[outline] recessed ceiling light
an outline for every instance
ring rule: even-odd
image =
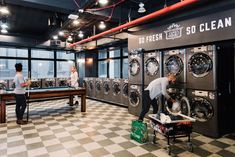
[[[84,36],[83,32],[81,30],[78,35],[80,37],[78,38],[83,38]]]
[[[74,20],[73,23],[73,25],[78,25],[79,23],[79,21],[78,20]]]
[[[71,14],[67,17],[70,19],[74,20],[78,19],[79,16],[75,14]]]
[[[59,31],[58,35],[60,36],[64,36],[64,32],[63,31]]]
[[[7,7],[3,6],[1,6],[0,9],[1,14],[6,15],[8,15],[10,13]]]
[[[53,37],[54,40],[57,40],[58,38],[57,34],[56,36],[55,34]]]

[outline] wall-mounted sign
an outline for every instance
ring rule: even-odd
[[[161,49],[175,47],[184,46],[203,43],[218,41],[230,39],[235,39],[235,9],[231,10],[222,12],[192,19],[178,22],[174,20],[174,23],[170,23],[167,25],[160,26],[153,28],[148,28],[145,30],[129,34],[128,39],[128,49],[143,48],[147,50]]]

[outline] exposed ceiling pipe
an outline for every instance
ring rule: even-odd
[[[119,31],[119,30],[127,28],[138,24],[157,17],[164,14],[178,9],[189,5],[200,1],[198,0],[185,0],[180,2],[179,2],[168,7],[166,7],[162,9],[147,15],[132,21],[126,23],[117,27],[113,28],[98,34],[85,39],[74,43],[69,45],[69,47],[73,47],[77,45],[89,42],[93,40],[109,34]]]

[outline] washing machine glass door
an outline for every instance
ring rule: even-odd
[[[138,60],[136,59],[134,59],[130,61],[129,66],[130,73],[132,76],[136,76],[140,71],[140,64]]]
[[[120,90],[121,92],[120,88],[120,84],[117,82],[116,81],[113,85],[113,94],[116,95],[120,94]]]
[[[192,104],[193,109],[193,113],[195,117],[195,119],[201,122],[203,122],[207,121],[213,117],[214,113],[213,107],[211,103],[207,100],[204,98],[197,97],[193,99]]]
[[[104,94],[107,95],[108,94],[110,90],[109,83],[108,82],[104,82]]]
[[[124,83],[123,87],[122,91],[123,89],[123,96],[128,97],[128,83]]]
[[[130,91],[129,101],[131,106],[136,107],[139,105],[140,101],[140,93],[139,95],[138,91],[134,90],[132,91]]]
[[[97,81],[95,86],[96,88],[96,92],[100,92],[101,90],[101,83],[98,81]]]
[[[175,55],[173,55],[168,58],[167,59],[165,62],[165,66],[168,73],[172,73],[173,74],[178,75],[182,72],[184,67],[183,66],[183,62],[181,58]]]
[[[0,83],[0,90],[6,90],[6,85],[4,83]]]
[[[93,85],[92,81],[89,81],[89,91],[92,91],[93,89]]]
[[[187,97],[183,96],[180,101],[180,106],[181,104],[180,109],[182,114],[185,115],[190,116],[191,114],[191,109],[189,101]]]
[[[46,81],[46,87],[54,87],[54,81]]]
[[[157,59],[153,58],[150,58],[146,60],[145,63],[145,71],[148,76],[156,76],[158,74],[159,70],[159,61],[158,63]]]
[[[213,62],[212,60],[207,54],[203,53],[197,53],[193,55],[192,55],[190,59],[189,60],[188,64],[189,72],[191,72],[194,77],[198,77],[197,78],[206,76],[212,69],[213,67]]]

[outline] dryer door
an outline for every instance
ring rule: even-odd
[[[146,60],[145,63],[145,71],[148,76],[156,76],[158,74],[159,70],[159,63],[156,58],[150,58]]]
[[[129,64],[130,75],[135,76],[138,74],[139,74],[140,70],[140,64],[138,60],[136,59],[132,59]]]
[[[180,101],[180,105],[181,105],[180,109],[182,114],[185,115],[190,116],[191,114],[191,109],[189,101],[187,97],[183,96]]]
[[[138,91],[136,90],[131,90],[130,92],[129,101],[131,106],[136,107],[139,105],[140,101],[140,95]]]
[[[212,105],[207,99],[200,97],[197,97],[193,98],[192,102],[191,106],[192,104],[193,111],[192,115],[196,118],[195,119],[201,122],[203,122],[207,121],[212,118],[214,114],[214,110]]]
[[[203,53],[197,53],[193,55],[192,55],[188,62],[188,66],[189,72],[191,72],[193,76],[198,78],[206,76],[211,71],[213,67],[213,62],[212,60],[207,54]]]
[[[107,95],[109,94],[110,89],[109,82],[105,81],[103,86],[104,88],[104,94]]]
[[[123,90],[123,95],[124,97],[128,97],[128,83],[124,83],[122,90]]]
[[[112,85],[113,91],[113,95],[115,95],[115,96],[120,94],[121,90],[120,88],[120,84],[117,82],[113,83],[113,87]]]
[[[174,55],[170,56],[170,57],[166,59],[165,64],[165,68],[166,66],[167,73],[171,73],[177,75],[178,75],[182,72],[184,67],[182,59],[178,56]]]
[[[89,89],[88,87],[89,91],[91,91],[93,90],[93,82],[91,81],[89,81]]]

